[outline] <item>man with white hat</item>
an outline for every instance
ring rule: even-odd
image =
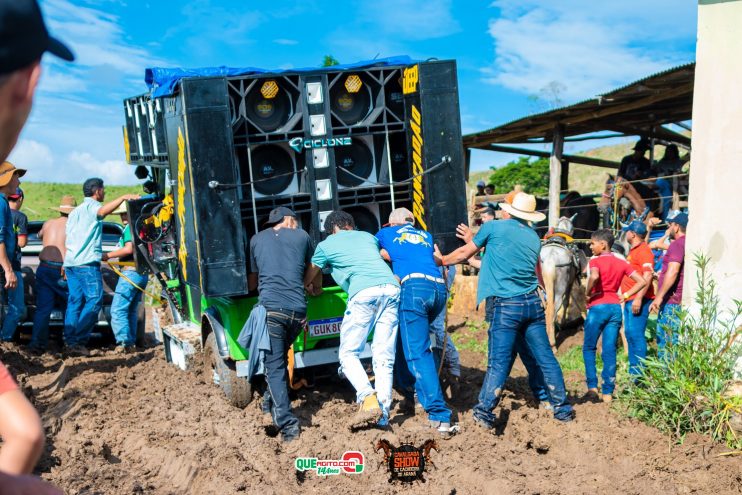
[[[432,352],[429,331],[431,323],[445,311],[448,295],[447,286],[434,257],[433,238],[429,232],[415,227],[413,213],[405,208],[396,208],[389,216],[389,226],[381,229],[376,235],[384,259],[391,262],[394,275],[400,279],[401,285],[399,312],[400,339],[409,370],[414,377],[418,398],[429,417],[431,424],[445,438],[449,438],[456,430],[451,427],[451,410],[447,405],[441,389]]]
[[[488,334],[488,367],[477,405],[473,413],[475,422],[486,429],[493,429],[496,418],[492,411],[500,401],[506,380],[512,368],[512,360],[517,338],[522,337],[532,353],[542,373],[555,418],[561,421],[571,421],[574,416],[574,410],[568,401],[561,369],[551,349],[546,332],[544,311],[537,291],[538,281],[536,272],[541,244],[538,236],[528,223],[542,221],[546,215],[536,211],[536,200],[534,196],[519,191],[515,196],[511,204],[501,203],[502,220],[485,223],[471,241],[440,259],[444,265],[460,263],[468,259],[482,248],[486,247],[478,282],[478,303],[486,299],[492,310],[492,319]]]
[[[42,242],[42,249],[39,255],[39,263],[35,275],[34,291],[36,296],[36,306],[30,348],[32,352],[39,354],[45,352],[48,344],[48,331],[50,315],[57,304],[65,305],[68,298],[68,292],[66,283],[63,278],[63,264],[65,252],[66,227],[68,216],[77,205],[75,198],[66,194],[61,200],[58,207],[51,207],[52,210],[59,212],[59,217],[45,221],[37,236]]]

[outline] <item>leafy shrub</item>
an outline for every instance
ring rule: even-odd
[[[696,317],[684,312],[680,316],[677,344],[668,343],[666,358],[649,357],[645,360],[643,373],[635,383],[629,383],[620,399],[629,415],[672,435],[680,442],[687,433],[694,432],[709,435],[716,440],[724,442],[731,448],[742,448],[742,439],[729,424],[732,415],[742,413],[742,398],[723,394],[732,380],[735,363],[742,346],[734,337],[740,334],[734,323],[742,314],[742,301],[735,300],[736,307],[725,321],[719,318],[719,300],[715,283],[708,272],[709,259],[702,255],[696,255],[694,261],[699,273],[696,300],[701,311]]]
[[[506,193],[512,190],[515,185],[521,185],[526,192],[537,195],[543,195],[548,193],[549,181],[549,159],[542,158],[531,161],[528,157],[519,157],[518,159],[494,170],[490,178],[490,183],[495,184],[495,193]]]

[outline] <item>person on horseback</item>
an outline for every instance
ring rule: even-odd
[[[650,161],[645,157],[646,151],[650,149],[649,141],[642,137],[635,145],[633,149],[633,153],[623,157],[617,175],[625,180],[632,181],[644,179],[650,176],[651,165]]]

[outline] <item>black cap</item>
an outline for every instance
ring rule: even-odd
[[[296,218],[296,214],[290,209],[286,207],[275,207],[270,213],[268,219],[265,223],[265,225],[277,224],[283,221],[284,217],[288,216]]]
[[[645,138],[641,138],[640,140],[636,142],[634,147],[632,148],[635,150],[639,149],[640,150],[646,150],[650,149],[650,145],[649,141]]]
[[[0,0],[0,64],[0,74],[7,74],[27,66],[41,57],[44,52],[49,52],[67,61],[74,61],[74,55],[67,46],[55,38],[50,36],[46,27],[38,4],[36,0]]]

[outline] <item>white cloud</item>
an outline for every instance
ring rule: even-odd
[[[367,4],[362,2],[358,11],[363,12],[362,19],[375,27],[384,35],[409,40],[420,40],[444,37],[459,31],[461,27],[452,14],[452,0],[377,0],[372,8],[364,8]]]
[[[18,167],[29,170],[23,180],[42,181],[40,177],[44,177],[52,171],[54,166],[54,159],[51,149],[46,145],[37,141],[26,139],[21,139],[13,150],[8,159]]]
[[[279,38],[273,40],[273,43],[281,45],[291,46],[299,44],[298,43],[298,41],[293,39]]]
[[[546,3],[533,0],[499,0],[492,5],[499,9],[499,17],[490,21],[489,32],[494,41],[495,57],[493,66],[483,69],[485,81],[528,94],[537,94],[554,82],[564,85],[561,97],[569,101],[585,99],[661,70],[693,59],[686,49],[676,48],[672,41],[692,39],[695,28],[695,5],[684,6],[674,0],[606,2],[595,2],[588,0],[567,0]]]

